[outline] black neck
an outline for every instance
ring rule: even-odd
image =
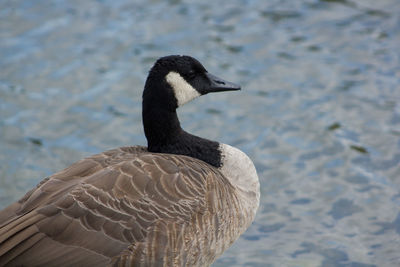
[[[149,150],[155,147],[164,146],[172,142],[177,142],[177,138],[182,130],[180,123],[177,116],[176,110],[169,110],[147,106],[144,102],[142,115],[144,130],[148,143]]]
[[[154,107],[154,103],[148,103],[144,100],[143,105],[143,111],[142,115],[145,134],[148,142],[148,151],[152,152],[184,155],[200,159],[216,167],[221,167],[221,154],[219,150],[219,143],[198,137],[185,132],[181,127],[175,109],[165,109],[158,107]]]

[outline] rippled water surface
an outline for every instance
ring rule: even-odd
[[[198,135],[234,145],[246,152],[255,162],[261,182],[261,204],[255,223],[213,266],[400,266],[400,2],[396,0],[356,0],[238,1],[111,1],[0,1],[0,206],[4,207],[19,198],[43,178],[88,155],[123,145],[146,144],[141,123],[141,93],[147,72],[157,57],[170,54],[188,54],[197,58],[213,73],[242,85],[242,92],[207,95],[183,107],[179,112],[183,128]]]

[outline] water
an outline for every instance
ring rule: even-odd
[[[198,135],[234,145],[246,152],[255,162],[260,178],[262,195],[260,209],[253,225],[213,266],[400,266],[400,52],[400,2],[396,0],[373,1],[369,0],[228,1],[71,1],[54,1],[0,1],[0,202],[1,208],[18,199],[43,178],[88,155],[123,145],[145,144],[141,122],[141,93],[147,72],[157,57],[170,54],[189,54],[199,59],[212,73],[242,85],[242,92],[207,95],[178,110],[185,129]]]

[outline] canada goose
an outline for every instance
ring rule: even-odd
[[[0,266],[196,266],[208,266],[246,230],[253,220],[259,204],[259,182],[253,162],[241,151],[233,147],[189,134],[181,128],[176,112],[178,107],[201,95],[213,92],[240,90],[239,86],[211,75],[195,58],[187,56],[168,56],[159,59],[149,72],[143,94],[143,121],[148,147],[137,146],[117,148],[80,160],[67,168],[46,178],[22,198],[0,212]]]

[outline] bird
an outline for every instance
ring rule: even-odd
[[[259,179],[254,164],[244,152],[232,146],[193,135],[182,129],[177,114],[177,109],[195,98],[211,93],[241,90],[240,86],[209,73],[201,63],[193,57],[184,55],[171,55],[159,58],[150,69],[144,87],[142,98],[142,117],[147,146],[127,146],[109,150],[83,159],[46,178],[19,200],[0,211],[0,266],[210,266],[251,225],[259,205],[260,193]]]

